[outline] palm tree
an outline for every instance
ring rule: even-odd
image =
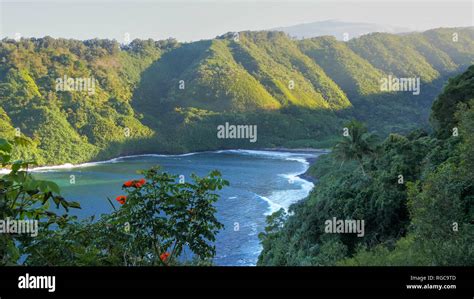
[[[366,173],[363,166],[363,157],[374,153],[374,148],[375,142],[377,138],[376,135],[367,132],[366,126],[362,123],[355,120],[353,120],[346,125],[348,129],[348,136],[344,136],[340,142],[336,144],[333,151],[337,160],[347,161],[354,160],[358,162],[362,172],[365,177]]]

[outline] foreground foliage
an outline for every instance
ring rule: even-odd
[[[53,182],[37,180],[28,172],[28,167],[35,164],[35,161],[25,160],[13,160],[12,155],[15,147],[24,147],[30,145],[27,140],[20,138],[14,140],[13,144],[4,139],[0,139],[0,167],[3,168],[7,167],[12,170],[7,174],[0,177],[0,219],[3,221],[10,220],[35,220],[41,223],[40,229],[45,229],[54,224],[58,225],[66,223],[72,220],[67,214],[60,216],[50,210],[51,203],[67,211],[71,208],[81,208],[77,202],[70,202],[66,200],[60,195],[60,191],[58,185]],[[14,265],[19,259],[22,253],[18,245],[21,244],[26,244],[32,241],[31,235],[24,235],[17,233],[7,233],[3,231],[0,234],[0,265]],[[7,225],[3,225],[2,230],[6,229]]]
[[[79,203],[66,201],[60,194],[59,188],[54,182],[36,180],[28,170],[33,161],[10,161],[12,152],[15,147],[8,141],[0,139],[0,161],[2,167],[8,167],[11,171],[0,178],[0,215],[2,220],[9,218],[13,220],[38,220],[37,235],[14,233],[0,233],[0,265],[22,265],[52,266],[119,265],[125,266],[146,265],[173,265],[186,263],[197,264],[211,264],[216,251],[213,242],[218,231],[224,227],[215,217],[216,210],[214,204],[219,198],[215,191],[221,189],[229,184],[217,170],[204,177],[192,176],[193,182],[182,182],[176,175],[172,175],[155,168],[141,172],[144,178],[125,182],[123,188],[126,195],[117,196],[118,207],[109,200],[114,208],[114,213],[101,215],[99,219],[90,218],[81,221],[67,214],[70,208],[80,208]],[[53,212],[50,202],[67,212],[60,216]]]

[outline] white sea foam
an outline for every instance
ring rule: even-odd
[[[292,161],[296,161],[301,163],[305,165],[309,165],[309,163],[305,158],[299,157],[288,157],[286,158],[285,159],[285,160]]]
[[[307,158],[313,158],[328,152],[323,150],[319,153],[317,152],[313,153],[278,151],[254,150],[235,149],[233,150],[222,150],[214,152],[216,153],[233,153],[243,155],[257,156],[276,159],[299,162],[304,166],[301,172],[294,173],[280,174],[280,176],[288,179],[288,183],[294,184],[300,188],[296,189],[290,189],[274,191],[267,196],[256,195],[263,200],[269,205],[269,209],[263,214],[270,215],[282,208],[288,211],[288,208],[294,203],[308,196],[314,186],[313,183],[299,177],[302,174],[306,172],[310,164],[307,160]]]
[[[274,155],[275,157],[282,158],[289,161],[295,161],[303,164],[303,169],[301,172],[293,173],[279,174],[280,177],[287,179],[289,184],[298,186],[298,189],[290,189],[273,191],[267,196],[258,196],[265,201],[269,204],[269,209],[264,215],[270,215],[282,208],[287,212],[291,205],[302,199],[306,198],[314,187],[313,183],[298,176],[305,173],[309,167],[309,162],[303,156],[308,156],[308,154],[295,154],[292,156],[285,155],[288,153],[283,153],[284,155]],[[309,154],[310,157],[314,157],[318,155]]]
[[[124,160],[133,158],[148,157],[182,157],[191,156],[199,153],[196,152],[191,152],[193,153],[188,153],[176,155],[154,154],[147,154],[135,155],[123,156],[107,160],[94,162],[89,162],[85,163],[77,164],[66,163],[61,165],[45,166],[30,168],[29,170],[32,172],[48,172],[57,170],[72,169],[88,167],[91,167],[103,164],[109,164],[122,162]],[[0,174],[6,174],[11,171],[7,169],[0,169]]]
[[[253,236],[257,235],[258,231],[258,228],[256,223],[252,223],[250,226],[250,233],[246,234],[249,236]]]
[[[6,174],[10,173],[10,170],[8,169],[0,169],[0,174]]]
[[[260,199],[264,200],[269,205],[269,209],[263,214],[267,216],[268,216],[279,210],[284,207],[278,204],[274,201],[265,196],[257,195]]]
[[[282,159],[300,159],[304,160],[304,157],[310,158],[319,155],[319,153],[300,153],[281,151],[276,151],[256,150],[232,149],[234,150],[222,150],[214,152],[216,153],[233,153],[242,155],[259,156],[264,156],[269,158]]]
[[[311,191],[314,186],[314,184],[310,182],[296,176],[292,178],[293,182],[292,184],[298,184],[300,189],[291,189],[274,191],[268,196],[269,200],[273,202],[273,203],[282,207],[287,211],[290,206],[294,203],[298,201],[307,197]]]

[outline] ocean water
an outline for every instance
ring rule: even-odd
[[[306,197],[313,187],[312,183],[297,176],[305,172],[309,165],[306,159],[316,157],[322,153],[306,153],[241,150],[227,150],[212,152],[194,153],[179,155],[145,155],[116,158],[108,161],[34,169],[36,178],[51,180],[59,184],[63,196],[68,200],[78,201],[81,205],[81,210],[72,210],[79,218],[111,212],[112,208],[106,198],[113,198],[122,194],[121,185],[127,180],[140,177],[136,172],[141,169],[147,169],[153,166],[160,165],[164,171],[184,176],[187,180],[192,172],[201,176],[208,174],[211,170],[218,169],[231,184],[219,192],[220,198],[217,204],[217,217],[226,227],[217,235],[215,264],[223,266],[244,266],[255,265],[261,248],[257,235],[264,229],[266,216],[282,208],[286,209],[293,203]],[[75,184],[70,183],[71,175],[75,176]]]

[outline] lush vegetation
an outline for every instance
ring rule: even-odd
[[[2,119],[0,131],[6,133],[1,137],[23,136],[32,139],[30,154],[34,156],[39,164],[73,163],[95,159],[103,150],[112,144],[121,144],[119,152],[135,151],[133,140],[151,136],[154,132],[139,122],[139,117],[130,105],[130,99],[143,70],[160,57],[161,53],[175,46],[175,41],[134,41],[127,48],[121,49],[119,43],[105,40],[76,41],[46,37],[41,39],[24,39],[18,42],[6,39],[0,43],[0,54],[2,61],[0,65],[0,98]],[[92,93],[88,90],[75,92],[57,88],[58,79],[94,79],[95,85]]]
[[[60,191],[58,186],[53,182],[44,181],[35,179],[27,170],[30,165],[35,164],[34,161],[22,160],[12,160],[12,154],[14,147],[12,144],[4,139],[0,139],[0,167],[9,167],[12,171],[0,178],[0,218],[2,221],[13,220],[36,220],[41,221],[42,225],[46,226],[68,222],[70,218],[66,215],[60,216],[49,210],[51,203],[54,203],[59,209],[59,205],[67,211],[70,208],[78,208],[79,204],[75,202],[69,202],[60,196]],[[8,225],[3,224],[0,236],[0,265],[14,265],[21,256],[23,252],[18,248],[18,244],[30,242],[31,235],[18,234],[15,230],[13,233],[6,233],[2,230],[9,229]],[[30,144],[27,140],[15,137],[14,144],[20,147],[24,147]]]
[[[27,170],[35,161],[12,160],[12,154],[17,148],[28,146],[29,142],[24,139],[16,138],[13,144],[4,139],[0,139],[0,166],[9,168],[10,172],[0,178],[0,212],[2,221],[9,221],[2,226],[0,237],[0,265],[61,266],[65,265],[74,266],[97,265],[133,266],[138,265],[163,266],[185,264],[210,265],[215,254],[214,237],[223,226],[215,217],[216,210],[214,204],[219,198],[215,192],[230,184],[222,179],[219,171],[213,171],[204,177],[192,176],[193,182],[180,181],[178,177],[161,171],[157,167],[141,172],[143,178],[126,181],[122,187],[126,195],[121,195],[116,198],[118,208],[109,200],[115,211],[110,214],[105,214],[96,220],[92,218],[79,221],[76,216],[68,216],[69,208],[81,208],[78,203],[65,200],[60,194],[59,187],[53,182],[38,180]],[[31,221],[28,231],[19,231],[19,221]],[[63,215],[58,214],[51,204],[65,211]],[[16,227],[14,231],[4,232],[8,228]]]
[[[179,182],[176,176],[154,169],[142,171],[142,177],[123,183],[124,194],[116,199],[119,205],[114,212],[96,219],[78,220],[67,215],[69,210],[80,206],[63,198],[56,184],[35,179],[28,170],[32,165],[74,163],[126,154],[150,152],[181,152],[222,148],[277,147],[320,147],[335,144],[333,152],[319,159],[308,171],[320,181],[308,198],[292,207],[289,214],[282,210],[268,217],[268,227],[260,236],[264,249],[259,259],[259,265],[472,265],[474,261],[474,185],[474,136],[474,67],[451,79],[432,106],[431,118],[432,132],[428,126],[428,115],[432,102],[449,76],[462,71],[474,62],[474,40],[472,28],[434,30],[406,35],[372,34],[345,43],[326,37],[296,41],[279,32],[245,32],[220,36],[213,40],[182,44],[173,41],[135,41],[126,46],[107,40],[75,41],[45,37],[41,39],[3,40],[0,44],[0,166],[10,172],[0,178],[0,219],[39,220],[39,231],[36,237],[18,234],[0,234],[0,263],[4,265],[136,265],[209,264],[215,252],[212,242],[221,225],[215,217],[216,191],[228,184],[216,171],[203,178],[195,176],[193,182]],[[379,79],[389,75],[422,78],[422,94],[380,92]],[[258,125],[258,142],[216,139],[216,127],[225,123]],[[366,224],[365,235],[324,233],[324,222],[333,219],[363,219]],[[58,79],[67,78],[89,78],[97,80],[94,92],[57,90]],[[61,215],[53,212],[51,204],[67,212]],[[457,41],[453,41],[453,33],[459,34]]]
[[[127,45],[108,40],[93,40],[81,41],[49,38],[0,41],[0,136],[5,138],[22,137],[31,141],[28,152],[39,164],[73,163],[102,159],[118,155],[159,151],[171,153],[237,147],[243,148],[284,146],[289,147],[321,147],[331,143],[343,123],[353,118],[366,122],[369,128],[384,136],[391,132],[405,133],[416,127],[428,127],[429,108],[449,76],[461,72],[474,61],[474,40],[472,28],[451,28],[403,35],[369,34],[345,43],[325,36],[299,41],[291,39],[281,32],[251,32],[229,33],[210,40],[181,44],[171,39],[162,41],[136,40]],[[258,142],[216,139],[216,126],[225,123],[258,125]],[[380,79],[389,75],[400,77],[422,77],[421,95],[415,96],[408,92],[380,92]],[[95,79],[94,92],[57,89],[58,79],[79,79]],[[25,152],[17,151],[17,158],[26,158]]]
[[[292,206],[289,214],[282,210],[268,217],[268,227],[260,236],[264,249],[259,258],[259,265],[474,265],[474,160],[474,141],[472,133],[474,129],[474,97],[472,93],[474,78],[474,65],[464,73],[452,79],[433,105],[432,120],[436,125],[432,135],[422,130],[415,130],[406,135],[392,134],[381,142],[362,124],[354,120],[346,126],[348,134],[342,137],[331,153],[320,158],[310,169],[310,174],[319,179],[317,186],[306,200]],[[356,234],[329,234],[325,232],[325,221],[333,218],[342,219],[356,219],[365,221],[365,235],[359,238]]]

